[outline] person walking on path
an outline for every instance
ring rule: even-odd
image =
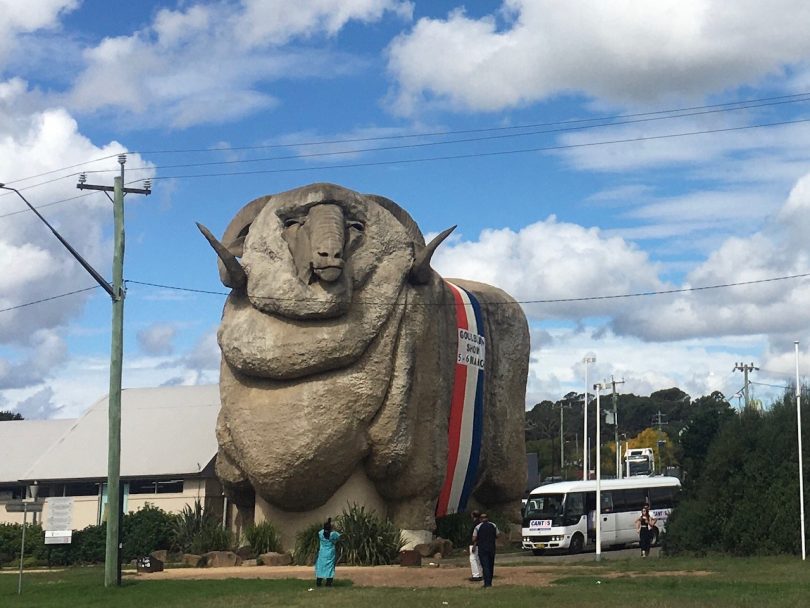
[[[316,586],[320,587],[325,578],[326,583],[326,587],[332,587],[335,571],[336,560],[337,556],[336,549],[336,543],[341,537],[340,533],[332,529],[331,517],[324,524],[322,530],[318,532],[319,548],[315,565]]]
[[[649,552],[654,534],[653,529],[657,520],[650,514],[649,505],[644,504],[640,516],[635,520],[636,528],[639,534],[639,543],[641,551],[641,556],[645,557],[649,556]]]
[[[473,534],[473,544],[476,546],[483,573],[483,588],[491,587],[494,573],[494,568],[496,548],[496,539],[500,534],[498,528],[494,523],[490,522],[486,513],[480,513],[480,522],[475,528]]]
[[[478,582],[483,580],[481,563],[479,559],[477,548],[471,539],[471,543],[469,546],[469,558],[471,569],[471,576],[469,580],[474,582]],[[477,510],[471,511],[471,516],[473,523],[470,538],[475,534],[475,530],[480,521],[480,514]]]

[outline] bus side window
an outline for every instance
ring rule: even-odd
[[[601,513],[608,513],[613,511],[613,499],[612,492],[609,491],[601,493]]]
[[[672,508],[674,505],[674,499],[677,488],[673,487],[662,487],[658,488],[650,488],[650,500],[651,508],[656,509],[663,509]]]
[[[625,508],[626,500],[625,495],[628,490],[612,490],[613,508],[613,512],[622,512],[628,510]]]
[[[625,502],[623,510],[627,512],[640,512],[642,508],[647,502],[647,493],[645,489],[639,488],[629,489],[624,490]]]

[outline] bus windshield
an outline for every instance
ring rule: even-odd
[[[549,494],[545,495],[536,495],[530,496],[526,504],[525,517],[529,519],[534,519],[547,518],[552,519],[562,515],[562,509],[564,494]]]

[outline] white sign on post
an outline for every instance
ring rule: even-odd
[[[67,544],[71,543],[72,537],[72,525],[73,497],[50,497],[45,500],[46,507],[47,507],[44,520],[45,540],[45,544]]]
[[[45,535],[44,544],[48,545],[53,544],[70,544],[72,540],[72,530],[61,530],[59,531],[45,531]]]

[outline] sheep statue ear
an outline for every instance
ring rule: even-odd
[[[426,284],[429,282],[432,269],[430,265],[432,256],[439,245],[454,231],[457,226],[455,225],[438,234],[428,245],[418,248],[415,253],[413,265],[409,274],[409,279],[412,284]]]

